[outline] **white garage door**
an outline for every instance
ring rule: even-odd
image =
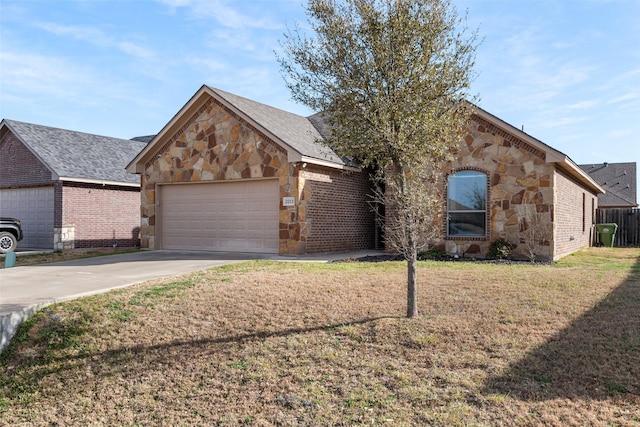
[[[159,210],[160,232],[161,236],[160,245],[162,249],[203,250],[245,252],[278,253],[279,240],[278,229],[279,190],[277,180],[265,180],[263,181],[249,181],[201,184],[169,185],[160,186]]]
[[[0,216],[7,217],[13,217],[21,220],[24,237],[24,239],[18,243],[18,248],[49,249],[53,249],[54,219],[54,194],[53,187],[38,187],[34,188],[6,189],[0,190]]]

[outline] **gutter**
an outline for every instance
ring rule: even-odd
[[[567,156],[565,155],[564,159],[554,162],[558,165],[567,173],[581,182],[588,185],[597,192],[595,194],[605,194],[606,190],[601,186],[588,174]]]
[[[115,186],[133,187],[138,188],[140,187],[140,183],[132,183],[115,181],[92,179],[81,178],[63,177],[59,177],[59,181],[84,183],[95,184],[106,186],[106,185]]]

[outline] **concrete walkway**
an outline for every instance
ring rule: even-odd
[[[298,257],[288,257],[269,254],[250,254],[185,251],[142,251],[31,266],[17,267],[0,270],[0,351],[6,346],[20,323],[42,308],[54,303],[103,292],[163,277],[174,276],[232,263],[258,259],[270,259],[275,260],[325,262],[332,260],[379,254],[381,252],[371,251],[326,254]]]

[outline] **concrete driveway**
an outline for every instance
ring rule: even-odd
[[[270,259],[296,261],[314,261],[325,262],[332,259],[351,258],[380,253],[375,251],[299,257],[285,257],[268,254],[249,254],[181,251],[141,251],[39,265],[9,268],[0,270],[0,351],[7,344],[19,324],[35,312],[45,306],[53,303],[99,293],[163,277],[179,275],[222,265],[256,259]]]
[[[262,255],[197,252],[156,251],[142,251],[140,252],[119,254],[30,266],[12,268],[0,270],[0,316],[15,312],[34,305],[63,301],[81,296],[104,292],[113,289],[162,277],[178,275],[244,260],[266,258]]]

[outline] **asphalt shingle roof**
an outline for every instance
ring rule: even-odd
[[[616,163],[584,164],[579,166],[587,173],[602,187],[606,190],[606,193],[599,195],[598,202],[599,207],[617,207],[626,206],[633,207],[637,206],[636,191],[637,187],[636,178],[636,162],[630,162],[628,163]]]
[[[139,176],[126,173],[125,168],[129,161],[133,158],[146,146],[145,142],[108,137],[5,119],[4,122],[13,133],[25,143],[57,176],[78,179],[99,180],[139,184]]]
[[[241,111],[265,129],[272,133],[283,142],[304,156],[345,165],[345,162],[336,153],[321,143],[322,136],[309,118],[292,113],[273,107],[215,88],[208,86],[210,90]]]
[[[155,138],[156,135],[147,135],[143,136],[140,136],[132,138],[130,139],[133,141],[143,142],[147,144],[154,138]]]

